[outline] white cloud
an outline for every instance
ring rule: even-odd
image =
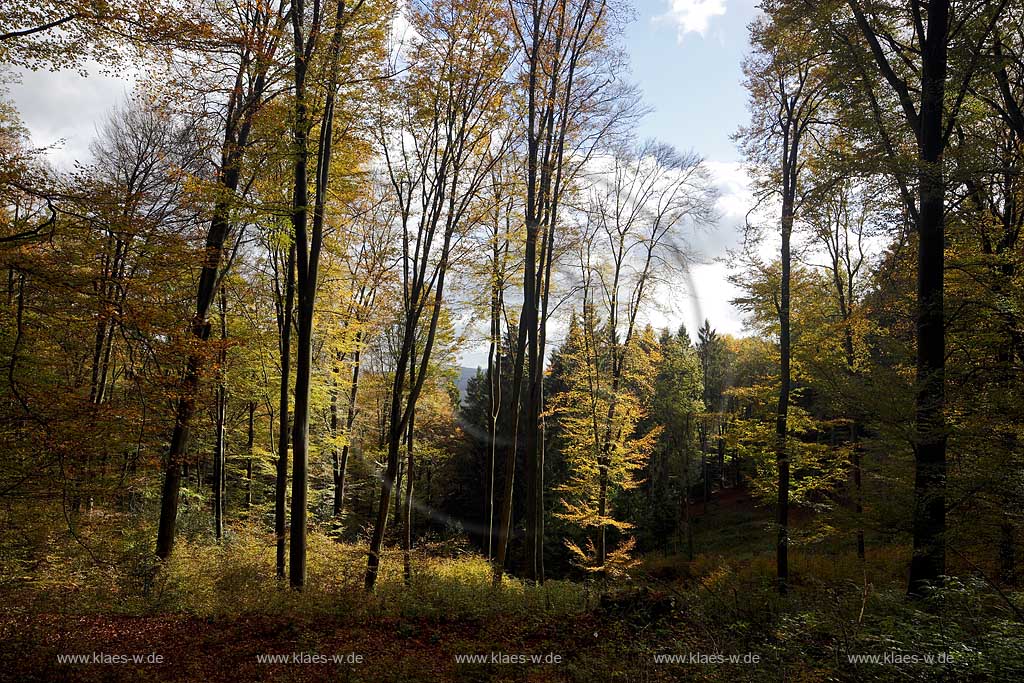
[[[130,73],[119,76],[104,75],[94,68],[87,77],[69,69],[56,72],[20,70],[16,72],[17,82],[8,87],[9,95],[30,133],[34,145],[47,148],[49,161],[60,168],[68,169],[77,161],[87,161],[90,157],[89,144],[95,135],[96,127],[112,109],[122,104],[132,91],[134,80]]]
[[[678,38],[681,42],[684,35],[691,32],[697,33],[703,36],[709,27],[712,17],[726,15],[726,0],[669,0],[669,9],[663,17],[676,24],[678,32]]]
[[[736,162],[712,161],[708,160],[704,162],[720,194],[717,204],[717,208],[723,219],[733,222],[744,220],[754,201],[751,189],[751,178],[742,162]]]

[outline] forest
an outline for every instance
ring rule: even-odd
[[[651,10],[626,0],[5,0],[0,22],[0,681],[1024,681],[1024,5],[1008,0],[759,0],[744,35],[742,124],[727,132],[747,185],[739,221],[728,217],[715,164],[699,153],[641,133],[653,108],[632,74],[630,27]],[[130,76],[132,85],[92,126],[88,152],[59,164],[10,90],[21,80],[74,73]],[[711,96],[689,84],[705,66],[664,56],[662,81],[694,100]],[[696,296],[725,298],[742,326],[684,307]],[[708,234],[736,237],[724,254],[705,253]],[[725,2],[667,2],[721,15]],[[82,105],[68,97],[54,114],[73,121]]]

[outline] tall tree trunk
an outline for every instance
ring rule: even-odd
[[[310,387],[312,359],[312,318],[315,294],[315,277],[311,282],[308,224],[309,193],[308,188],[308,137],[311,126],[309,107],[306,101],[306,75],[315,37],[310,35],[308,49],[303,35],[304,5],[300,2],[291,9],[294,40],[294,115],[292,131],[294,149],[293,186],[293,198],[291,219],[296,251],[297,338],[294,413],[292,424],[292,478],[291,519],[289,543],[289,581],[292,589],[301,589],[305,584],[306,561],[306,546],[308,430]]]
[[[720,490],[726,489],[725,454],[724,424],[719,417],[717,448],[717,455],[719,474],[719,484]]]
[[[914,512],[913,519],[913,558],[911,562],[908,593],[915,596],[923,595],[928,586],[938,585],[946,570],[945,546],[946,430],[944,413],[945,397],[945,333],[943,288],[944,266],[944,184],[942,162],[944,144],[943,115],[947,61],[947,42],[949,11],[949,0],[933,0],[927,4],[927,32],[922,54],[919,148],[919,236],[917,306],[918,325]]]
[[[781,225],[781,272],[779,315],[780,327],[780,381],[777,411],[775,448],[778,471],[777,504],[777,585],[779,593],[787,593],[789,570],[788,563],[790,466],[787,439],[788,408],[791,384],[790,356],[791,352],[790,308],[791,250],[790,243],[793,223],[795,180],[784,189]],[[795,152],[784,161],[783,172],[787,178],[794,172]],[[794,133],[794,151],[797,149]]]
[[[344,0],[337,0],[334,26],[328,52],[330,63],[316,158],[312,232],[308,231],[309,196],[308,187],[308,136],[312,126],[311,112],[307,102],[306,79],[308,66],[315,52],[321,18],[316,16],[309,36],[303,36],[303,2],[292,8],[293,39],[295,48],[294,71],[294,94],[295,102],[293,132],[295,154],[292,223],[296,242],[297,347],[295,397],[295,415],[292,428],[293,456],[291,524],[289,566],[289,580],[293,589],[302,590],[306,577],[306,559],[310,390],[312,369],[312,338],[320,252],[322,247],[326,203],[332,153],[333,129],[345,4]]]
[[[861,451],[858,435],[857,421],[852,421],[850,427],[851,456],[853,468],[855,502],[857,554],[859,560],[865,560],[865,538],[863,522],[863,493],[862,480]]]
[[[347,466],[350,450],[351,437],[356,414],[356,405],[358,393],[361,359],[361,350],[360,345],[362,332],[357,332],[356,337],[356,347],[354,352],[352,373],[345,424],[346,442],[342,448],[340,459],[336,467],[334,481],[335,486],[333,511],[335,516],[339,516],[343,513]]]
[[[255,401],[250,401],[248,405],[247,457],[246,464],[246,509],[250,508],[253,503],[253,454],[255,443],[255,413],[257,405]]]
[[[407,454],[405,500],[404,511],[403,554],[404,580],[407,586],[411,585],[412,577],[412,562],[411,558],[412,538],[413,485],[414,461],[414,434],[415,408],[413,407],[409,420],[406,445]]]
[[[215,444],[212,486],[213,490],[215,537],[219,541],[224,537],[224,516],[226,480],[226,446],[225,441],[226,423],[226,403],[227,399],[225,374],[227,330],[226,313],[227,300],[225,288],[221,286],[219,299],[220,307],[219,311],[221,334],[221,348],[218,355],[218,383],[215,395]]]
[[[691,470],[690,435],[690,418],[688,417],[686,422],[683,451],[684,465],[684,489],[682,503],[688,560],[692,562],[694,558],[694,548],[692,524],[690,510],[691,476],[690,475]]]
[[[493,580],[496,585],[500,583],[505,565],[509,538],[511,533],[515,469],[518,446],[519,424],[520,417],[525,411],[521,403],[527,343],[527,331],[531,324],[530,302],[535,300],[535,283],[536,247],[539,225],[536,221],[528,220],[525,250],[524,283],[524,302],[519,321],[514,359],[512,392],[510,402],[512,417],[510,421],[510,443],[505,452],[503,495],[498,530],[497,546],[493,563]],[[536,116],[535,111],[531,110],[530,117]],[[531,71],[531,80],[536,78]]]
[[[228,113],[221,150],[221,164],[218,175],[218,184],[223,196],[215,204],[205,245],[205,251],[197,289],[195,314],[191,324],[191,336],[198,342],[188,356],[175,411],[175,421],[165,462],[156,553],[160,559],[169,558],[173,548],[183,463],[185,459],[189,428],[194,414],[200,371],[205,361],[201,349],[210,334],[209,312],[218,288],[226,241],[230,233],[232,201],[239,187],[240,168],[249,139],[253,118],[262,105],[267,83],[267,70],[271,62],[276,43],[254,74],[250,69],[250,63],[242,60],[236,74],[235,83],[252,83],[247,92],[242,88],[233,89],[229,97]]]
[[[487,516],[488,520],[487,551],[488,561],[493,558],[494,527],[495,473],[498,422],[501,406],[501,323],[500,319],[502,287],[498,268],[499,250],[496,228],[492,252],[493,266],[491,296],[490,340],[488,354],[488,391],[490,423],[490,454]]]
[[[289,386],[291,370],[291,334],[292,330],[295,289],[295,244],[291,243],[285,265],[284,301],[280,303],[279,318],[280,361],[281,375],[279,397],[279,429],[277,450],[275,504],[276,572],[279,579],[287,578],[285,565],[287,533],[286,520],[289,445],[291,433],[289,415]]]
[[[165,464],[156,552],[160,559],[167,559],[173,550],[183,463],[185,459],[189,430],[194,413],[196,396],[198,390],[200,369],[204,361],[203,354],[198,348],[189,353],[175,412],[175,423]],[[224,245],[230,228],[228,217],[230,208],[227,201],[218,203],[206,243],[206,255],[198,286],[196,313],[192,321],[191,334],[200,343],[207,341],[210,333],[208,317],[215,294]],[[237,189],[238,171],[229,168],[222,185],[232,193]]]
[[[337,444],[339,436],[339,410],[338,406],[339,390],[339,378],[341,371],[340,364],[343,358],[343,354],[339,350],[336,354],[336,364],[332,372],[334,376],[330,392],[329,415],[329,425],[330,435],[333,441],[331,448],[332,460],[332,475],[334,487],[333,513],[336,518],[339,513],[341,506],[339,496],[338,485],[340,477],[340,450]]]
[[[705,516],[708,511],[708,503],[711,488],[710,483],[708,457],[707,458],[709,441],[708,436],[708,425],[705,418],[701,420],[701,459],[702,493],[702,511]]]
[[[367,591],[372,591],[375,585],[379,568],[381,551],[391,502],[391,495],[398,476],[400,448],[405,434],[401,418],[402,414],[402,396],[404,392],[405,378],[410,353],[409,342],[413,333],[413,327],[407,315],[404,333],[403,343],[396,368],[391,395],[390,421],[387,433],[387,445],[388,449],[386,465],[382,480],[381,495],[377,504],[377,514],[370,542],[367,570],[364,586]]]

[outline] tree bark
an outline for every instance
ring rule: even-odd
[[[908,593],[913,596],[922,596],[929,586],[939,585],[946,569],[945,544],[946,433],[945,416],[945,331],[943,289],[944,267],[944,210],[945,188],[942,169],[944,144],[943,115],[947,61],[947,39],[949,15],[949,0],[933,0],[927,4],[927,33],[922,52],[920,123],[919,140],[919,236],[917,306],[917,368],[915,473],[913,528],[913,553],[908,584]]]
[[[291,243],[285,265],[284,301],[279,303],[278,321],[279,329],[281,377],[279,395],[279,414],[278,455],[276,466],[275,513],[276,571],[278,579],[287,578],[285,565],[287,532],[286,519],[289,444],[291,433],[289,415],[289,385],[291,370],[291,334],[292,330],[295,289],[295,244]]]
[[[776,458],[778,470],[777,505],[777,588],[780,593],[786,593],[788,588],[789,569],[788,564],[790,463],[787,440],[788,409],[791,386],[791,341],[790,318],[791,241],[794,213],[796,151],[799,147],[796,133],[791,131],[792,138],[792,154],[789,145],[785,147],[783,171],[788,186],[784,187],[781,226],[781,273],[779,315],[780,329],[780,381],[776,425]]]
[[[246,479],[247,484],[246,495],[246,509],[250,508],[253,503],[253,452],[255,444],[255,412],[257,405],[255,401],[251,401],[248,405],[248,421],[247,444]]]
[[[224,521],[226,478],[226,445],[225,441],[227,392],[225,375],[227,331],[226,310],[227,304],[225,287],[220,287],[220,308],[221,347],[218,357],[218,383],[215,395],[215,446],[212,481],[214,509],[215,536],[218,541],[222,540],[224,532]]]
[[[333,511],[335,516],[339,516],[343,513],[347,466],[350,450],[351,436],[356,415],[356,405],[358,393],[361,359],[361,351],[360,344],[362,335],[360,331],[356,336],[356,347],[354,352],[352,373],[345,424],[346,442],[342,448],[341,455],[336,468],[334,482],[335,486]]]
[[[413,408],[409,420],[406,445],[407,455],[404,516],[403,551],[404,582],[406,586],[411,585],[412,577],[412,563],[411,559],[412,539],[412,531],[414,452],[414,436],[415,408]]]
[[[243,60],[238,67],[235,83],[252,82],[248,91],[238,88],[233,89],[229,97],[228,115],[221,147],[221,164],[218,175],[218,184],[224,197],[215,203],[206,242],[202,268],[197,288],[196,307],[190,330],[194,345],[188,356],[175,411],[175,422],[165,463],[156,553],[160,559],[167,559],[173,551],[182,469],[185,459],[189,429],[194,413],[201,369],[204,363],[202,348],[210,333],[209,312],[218,287],[225,244],[231,229],[230,214],[240,179],[240,169],[255,114],[261,108],[267,84],[267,71],[273,60],[272,53],[259,62],[254,74],[250,70],[251,64]]]
[[[295,151],[292,223],[296,247],[297,345],[295,392],[295,415],[292,428],[293,455],[291,525],[289,563],[289,580],[293,589],[302,590],[306,577],[306,559],[310,390],[312,369],[312,339],[320,253],[323,241],[324,217],[331,162],[335,105],[338,88],[339,58],[344,20],[345,0],[337,0],[335,22],[329,49],[330,62],[316,158],[312,232],[308,230],[309,199],[308,184],[308,136],[313,124],[307,100],[306,81],[308,66],[314,54],[321,17],[314,17],[310,35],[304,36],[303,2],[292,8],[293,41],[295,50],[294,77],[295,117],[292,130]]]

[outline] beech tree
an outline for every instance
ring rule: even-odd
[[[482,219],[479,197],[500,154],[509,142],[504,117],[505,84],[501,77],[508,66],[507,29],[495,5],[484,4],[489,11],[441,1],[409,16],[417,35],[410,47],[410,67],[395,89],[396,108],[380,111],[378,140],[401,221],[401,331],[388,411],[387,458],[370,546],[365,586],[370,591],[375,585],[390,504],[399,472],[400,457],[427,374],[444,301],[444,288],[454,250],[472,226]]]
[[[737,134],[746,155],[769,178],[763,187],[762,201],[767,196],[780,201],[781,271],[777,304],[779,322],[780,376],[776,426],[776,457],[778,464],[777,531],[777,563],[778,590],[783,593],[787,591],[788,573],[790,460],[787,448],[788,417],[791,388],[791,242],[795,218],[808,195],[800,177],[807,160],[805,148],[814,145],[815,128],[823,126],[828,93],[828,77],[819,52],[802,19],[785,17],[780,24],[768,18],[752,25],[752,37],[757,51],[750,56],[744,66],[751,106],[752,124]]]
[[[513,439],[505,451],[505,480],[494,563],[494,582],[501,582],[512,525],[512,503],[518,436],[522,429],[525,470],[527,576],[543,581],[543,449],[539,447],[542,404],[543,362],[552,287],[550,281],[558,245],[561,202],[581,169],[585,167],[602,141],[620,131],[638,111],[635,93],[617,75],[619,60],[615,45],[619,7],[602,0],[527,0],[512,4],[512,17],[520,51],[520,86],[525,92],[525,151],[525,235],[522,303],[515,340],[511,396],[507,399],[514,410]]]
[[[204,345],[210,334],[209,314],[225,271],[230,264],[234,246],[229,238],[239,236],[232,218],[243,176],[243,162],[250,143],[254,120],[270,96],[271,76],[284,18],[284,6],[272,8],[253,0],[236,6],[237,14],[219,15],[226,27],[217,54],[231,65],[229,81],[221,84],[225,98],[223,105],[224,123],[209,227],[201,259],[201,271],[197,286],[195,312],[189,328],[193,343],[187,359],[176,404],[176,416],[164,468],[164,481],[161,497],[161,511],[156,547],[157,556],[165,560],[172,552],[175,536],[182,463],[184,458],[205,356]]]
[[[598,515],[605,516],[608,504],[608,472],[616,440],[629,435],[630,431],[619,424],[619,397],[628,367],[635,362],[637,322],[657,286],[669,286],[672,276],[686,261],[682,231],[710,220],[714,196],[699,157],[683,155],[666,146],[648,142],[634,150],[614,150],[606,172],[609,178],[591,191],[582,238],[581,268],[583,272],[584,304],[607,318],[599,324],[607,338],[600,342],[601,352],[592,351],[591,362],[606,366],[598,375],[603,375],[609,397],[602,403],[603,415],[593,417],[602,432],[597,436]],[[598,525],[597,564],[603,566],[607,553],[604,525]],[[597,335],[598,329],[591,330],[584,315],[584,330]],[[597,380],[593,391],[604,392]],[[597,348],[596,338],[590,343]]]
[[[904,122],[916,143],[918,164],[916,169],[917,199],[912,212],[916,216],[918,245],[917,302],[917,375],[915,456],[914,553],[909,573],[908,594],[922,596],[928,586],[939,585],[946,569],[946,449],[945,386],[944,229],[946,186],[943,157],[971,82],[978,68],[982,52],[1007,3],[1003,2],[966,3],[955,7],[947,0],[924,3],[914,0],[887,13],[890,21],[904,29],[909,42],[890,41],[886,36],[891,29],[880,21],[878,11],[855,0],[848,0],[849,10],[879,73],[898,100]],[[959,59],[958,67],[950,73],[949,57],[951,47]],[[947,109],[947,91],[953,98]]]

